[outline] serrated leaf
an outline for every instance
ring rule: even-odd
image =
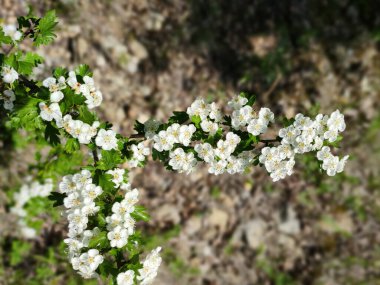
[[[102,150],[101,154],[102,156],[98,163],[98,168],[102,170],[107,170],[115,168],[118,164],[122,162],[121,158],[120,157],[121,154],[117,151],[115,150],[105,151],[107,150]]]
[[[70,154],[75,152],[76,151],[80,149],[80,145],[77,139],[73,138],[68,138],[70,139],[67,139],[64,150],[65,152]]]
[[[112,193],[115,189],[115,184],[111,181],[112,179],[112,175],[108,174],[100,174],[98,177],[98,185],[102,188],[104,192],[108,193],[110,192]]]
[[[144,124],[136,120],[134,126],[134,130],[139,134],[140,134],[144,135],[145,133],[145,129]]]
[[[63,205],[63,201],[66,196],[65,194],[57,192],[51,192],[49,196],[48,197],[49,200],[54,202],[53,205],[53,207],[57,207]]]
[[[27,52],[26,54],[17,59],[18,67],[17,69],[19,73],[26,75],[28,75],[32,74],[33,70],[33,68],[37,66],[44,61],[43,57],[39,56],[40,55],[31,52]]]
[[[85,64],[82,64],[78,66],[75,70],[75,74],[81,76],[83,78],[85,76],[93,77],[92,76],[93,74],[92,73],[89,66]]]
[[[56,38],[56,34],[54,32],[55,28],[58,23],[56,15],[54,10],[47,12],[44,17],[41,18],[36,28],[36,33],[34,38],[34,42],[35,46],[46,45],[52,42]]]
[[[50,122],[48,122],[46,123],[45,134],[45,140],[49,142],[52,145],[56,145],[60,144],[59,130],[53,126]]]
[[[58,78],[62,76],[65,77],[67,77],[68,73],[68,70],[66,68],[62,67],[58,67],[54,69],[53,74],[55,78]]]

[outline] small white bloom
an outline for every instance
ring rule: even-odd
[[[40,115],[43,120],[47,121],[51,121],[54,119],[58,127],[62,127],[62,114],[59,106],[58,103],[53,103],[48,106],[43,102],[40,102],[39,105],[40,111],[41,109]]]
[[[64,95],[62,91],[61,90],[65,89],[66,86],[65,79],[62,75],[58,80],[58,81],[53,77],[49,77],[45,79],[42,83],[44,87],[48,88],[51,94],[50,93],[50,98],[51,102],[60,102],[64,97]]]
[[[117,285],[133,285],[134,283],[134,279],[135,275],[133,270],[129,270],[125,272],[123,272],[118,274],[117,279]]]
[[[122,183],[124,179],[125,170],[124,169],[116,168],[115,169],[107,171],[106,173],[112,175],[112,182],[115,183],[116,187],[119,187],[120,183]]]
[[[13,82],[19,78],[19,76],[18,74],[12,67],[8,66],[4,66],[2,67],[1,76],[3,77],[3,81],[6,83],[12,84]]]
[[[118,226],[107,234],[107,238],[111,241],[110,242],[111,247],[114,247],[121,248],[127,244],[128,240],[128,231],[125,229],[119,226]]]
[[[203,120],[200,125],[203,131],[210,134],[210,135],[214,135],[218,130],[219,128],[218,124],[213,122],[206,119],[207,120]]]
[[[248,103],[248,99],[242,96],[238,95],[236,95],[232,100],[228,102],[228,106],[235,110],[239,109],[244,106],[244,105]]]
[[[192,124],[191,124],[187,126],[185,125],[181,126],[180,129],[179,142],[183,144],[184,146],[188,146],[190,144],[192,136],[196,130],[195,126]]]
[[[111,130],[108,130],[100,129],[95,140],[97,146],[98,146],[105,150],[117,149],[118,146],[117,143],[116,133],[115,132]]]

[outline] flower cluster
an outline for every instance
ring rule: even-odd
[[[5,65],[4,67],[3,65],[1,72],[2,80],[6,83],[10,84],[14,83],[14,81],[18,80],[19,76],[19,75],[15,69],[9,66]]]
[[[69,223],[68,228],[68,238],[63,241],[68,244],[69,252],[69,256],[74,269],[79,271],[80,274],[85,278],[91,278],[96,276],[95,270],[103,261],[103,257],[99,254],[98,250],[92,249],[85,253],[81,253],[81,249],[87,247],[90,240],[97,233],[98,229],[87,230],[87,228],[89,217],[95,214],[99,211],[99,206],[96,205],[95,200],[103,191],[101,187],[93,184],[91,173],[87,170],[82,170],[81,172],[74,175],[68,175],[63,177],[62,181],[59,185],[60,192],[67,195],[63,202],[66,209],[66,215]]]
[[[159,254],[161,247],[157,247],[156,249],[152,250],[152,252],[148,255],[143,263],[143,268],[138,270],[140,276],[137,276],[137,280],[141,281],[140,285],[148,285],[152,283],[157,274],[158,269],[162,261],[162,259]],[[134,279],[135,281],[135,272],[132,270],[128,270],[125,272],[119,273],[117,277],[117,285],[131,285],[135,284]]]
[[[130,161],[129,162],[130,167],[136,167],[138,166],[140,162],[144,162],[146,159],[146,158],[150,153],[150,148],[145,146],[144,142],[139,142],[141,143],[131,145],[131,149],[133,153],[133,155]]]
[[[328,146],[324,146],[321,150],[317,152],[317,156],[318,160],[322,161],[322,169],[326,171],[326,172],[329,176],[333,176],[337,173],[339,173],[343,172],[346,162],[349,157],[348,155],[344,156],[341,160],[338,156],[334,156],[331,152],[329,147]]]
[[[135,220],[129,215],[134,211],[134,207],[138,200],[138,189],[133,189],[132,191],[128,191],[125,195],[124,199],[119,202],[115,202],[112,207],[112,215],[106,218],[107,224],[107,228],[108,232],[107,237],[109,240],[112,248],[113,247],[121,248],[128,243],[128,237],[134,233]]]
[[[256,141],[260,142],[260,136],[266,132],[270,123],[274,123],[274,114],[269,108],[261,108],[257,113],[250,105],[249,99],[244,96],[238,95],[228,102],[228,106],[233,109],[229,123],[225,119],[215,103],[208,104],[202,99],[196,99],[187,110],[187,115],[193,120],[194,116],[200,120],[196,128],[195,124],[181,125],[177,123],[169,124],[167,128],[159,131],[160,124],[151,120],[144,125],[144,130],[150,134],[145,136],[153,139],[153,148],[159,152],[168,152],[167,164],[174,170],[181,172],[190,173],[200,160],[209,164],[208,172],[217,175],[227,172],[231,174],[244,172],[256,159],[266,168],[275,182],[293,173],[293,168],[295,164],[295,154],[300,154],[312,151],[319,151],[326,141],[331,143],[337,140],[339,133],[345,130],[344,116],[337,110],[329,116],[319,115],[313,120],[301,114],[297,115],[290,126],[280,129],[278,139],[272,141],[281,143],[277,146],[267,146],[261,149],[258,156],[254,148],[237,148],[242,144],[246,146],[247,138],[250,143]],[[342,172],[346,157],[341,161],[329,157],[329,159],[323,162],[322,169],[327,170],[329,174]],[[197,136],[198,132],[205,134],[207,139]],[[227,129],[224,140],[219,134]],[[218,140],[212,143],[209,139],[217,136]],[[231,129],[226,128],[229,124]],[[192,147],[191,142],[195,142]],[[246,141],[242,140],[243,136]]]
[[[6,90],[2,93],[4,94],[0,94],[0,100],[3,101],[3,105],[4,109],[11,111],[13,110],[14,106],[14,102],[16,99],[14,92],[11,90]]]
[[[36,238],[36,230],[28,226],[27,225],[24,219],[26,217],[27,213],[24,208],[31,199],[35,197],[46,197],[52,192],[53,188],[53,183],[51,179],[47,179],[42,183],[36,181],[32,181],[31,177],[26,177],[26,183],[21,186],[20,191],[14,194],[15,205],[11,208],[11,212],[19,217],[18,224],[20,228],[21,234],[26,238]]]
[[[295,154],[301,154],[313,151],[320,151],[326,140],[330,143],[336,141],[340,132],[344,131],[345,127],[344,116],[337,110],[329,116],[320,114],[316,116],[315,120],[301,114],[297,114],[293,123],[286,128],[280,129],[279,136],[282,140],[280,145],[276,147],[267,147],[263,148],[259,160],[265,167],[270,174],[274,181],[282,179],[292,174],[295,162],[294,159]],[[328,175],[334,175],[339,172],[343,171],[344,164],[348,157],[347,155],[339,164],[339,158],[328,155],[329,149],[318,152],[317,157],[319,160],[323,160],[323,164],[322,168],[327,171]]]
[[[89,144],[91,140],[97,133],[97,128],[99,127],[99,123],[100,122],[96,121],[91,125],[85,123],[80,120],[74,120],[71,115],[65,115],[63,118],[62,126],[66,131],[68,133],[73,137],[77,139],[78,139],[79,143],[84,144]]]

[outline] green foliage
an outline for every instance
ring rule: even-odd
[[[53,10],[46,13],[45,16],[40,19],[37,26],[35,30],[34,40],[34,44],[37,46],[43,45],[47,45],[54,41],[55,37],[56,39],[56,35],[54,32],[55,28],[58,23],[55,12],[54,10]]]
[[[40,56],[37,54],[31,52],[27,52],[25,55],[21,55],[17,60],[18,64],[18,69],[17,67],[18,72],[25,75],[29,75],[32,74],[33,68],[37,66],[39,65],[37,64],[43,63],[44,59]]]

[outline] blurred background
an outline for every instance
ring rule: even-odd
[[[276,114],[291,117],[300,112],[315,116],[316,112],[327,113],[340,109],[346,116],[347,127],[339,154],[351,154],[344,173],[332,178],[320,173],[314,159],[306,156],[298,158],[294,175],[274,184],[265,171],[258,168],[244,175],[209,176],[204,168],[189,175],[170,173],[157,163],[149,162],[146,168],[132,171],[133,185],[141,190],[143,203],[152,215],[152,220],[143,230],[149,236],[148,247],[162,245],[164,261],[155,285],[251,285],[255,284],[266,285],[321,284],[325,285],[380,284],[380,1],[376,0],[145,0],[0,0],[0,16],[6,23],[15,23],[16,17],[26,13],[29,3],[39,15],[50,9],[56,9],[60,22],[56,43],[39,51],[47,60],[35,74],[39,79],[47,76],[52,67],[61,66],[73,67],[81,63],[89,64],[94,72],[95,82],[103,93],[104,101],[98,110],[102,118],[111,122],[125,135],[131,134],[134,120],[144,121],[151,117],[164,121],[175,110],[185,110],[198,95],[216,101],[222,106],[235,94],[244,91],[257,94],[257,105],[271,108]],[[8,198],[0,192],[0,284],[98,284],[83,281],[70,270],[61,241],[65,234],[65,223],[57,223],[45,213],[39,214],[42,223],[42,235],[31,243],[19,238],[11,225],[14,218],[7,211]],[[26,171],[24,162],[31,150],[16,150],[10,154],[3,143],[0,148],[0,188],[7,189],[19,183]]]

